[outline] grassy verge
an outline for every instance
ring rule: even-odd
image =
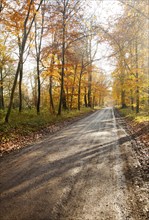
[[[140,110],[140,113],[136,114],[134,110],[133,112],[130,108],[125,108],[127,109],[119,109],[119,110],[122,115],[122,116],[126,117],[126,118],[131,120],[137,123],[149,122],[149,115],[148,111],[144,109]]]
[[[31,134],[33,132],[39,131],[44,128],[53,124],[67,120],[71,119],[91,111],[91,109],[86,108],[82,108],[81,111],[74,110],[70,111],[67,111],[63,112],[61,116],[53,115],[50,114],[49,111],[41,111],[40,115],[37,115],[35,110],[24,110],[20,115],[17,110],[13,111],[12,111],[9,123],[8,124],[4,123],[5,112],[0,111],[0,141],[5,142],[12,140],[18,137],[18,136],[22,136]]]

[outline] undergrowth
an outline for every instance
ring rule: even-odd
[[[141,109],[139,113],[136,113],[135,110],[131,110],[130,108],[127,108],[123,109],[119,109],[119,111],[120,111],[122,115],[134,121],[134,122],[141,123],[145,122],[149,122],[149,111],[146,109]]]

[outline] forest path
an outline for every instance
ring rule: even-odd
[[[132,168],[138,163],[133,154],[130,138],[119,122],[121,118],[115,118],[113,108],[106,108],[96,112],[89,116],[64,128],[60,131],[33,145],[14,153],[4,156],[1,161],[1,172],[0,176],[1,184],[1,189],[0,220],[85,220],[123,220],[127,219],[132,220],[142,220],[146,219],[142,212],[133,189],[131,174]]]

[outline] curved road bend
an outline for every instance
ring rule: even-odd
[[[0,176],[1,184],[0,220],[86,220],[123,220],[127,219],[132,220],[142,220],[142,213],[140,213],[140,207],[137,206],[137,200],[130,187],[128,181],[125,177],[128,165],[127,158],[131,153],[131,145],[129,139],[125,138],[126,134],[122,127],[116,124],[113,108],[107,108],[98,111],[83,119],[70,125],[54,135],[49,136],[40,142],[14,153],[4,156],[1,161],[1,172]],[[120,142],[124,137],[124,141],[120,144]]]

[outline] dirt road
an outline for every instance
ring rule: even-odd
[[[1,201],[0,220],[85,220],[123,220],[127,219],[132,220],[144,220],[148,218],[144,213],[144,209],[139,200],[139,195],[135,194],[132,178],[133,168],[137,166],[137,161],[133,153],[130,139],[123,128],[121,119],[116,119],[112,108],[106,108],[66,127],[54,135],[51,135],[42,141],[23,149],[19,152],[14,153],[4,156],[1,161]]]

